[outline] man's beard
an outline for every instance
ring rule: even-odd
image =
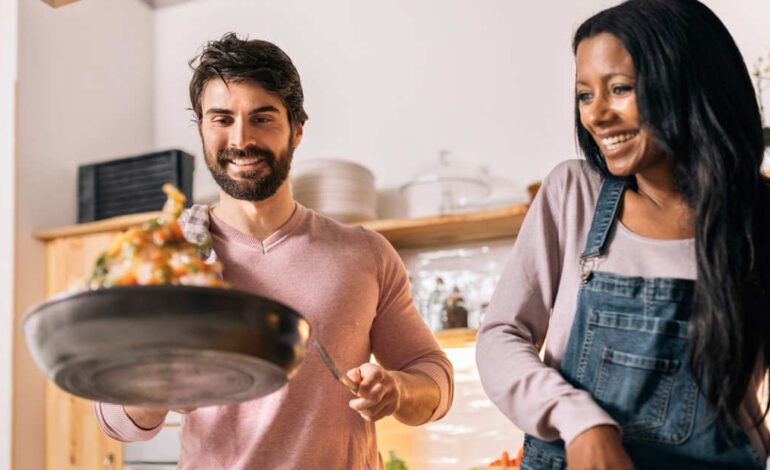
[[[290,139],[289,144],[282,152],[278,159],[271,150],[265,148],[249,147],[243,150],[233,149],[222,149],[215,158],[207,152],[204,145],[205,162],[214,179],[226,194],[236,199],[248,201],[261,201],[273,196],[288,176],[293,156],[293,150]],[[227,173],[227,167],[230,161],[235,158],[252,158],[261,157],[268,168],[267,174],[263,176],[258,176],[264,169],[239,172],[240,179],[233,179]]]

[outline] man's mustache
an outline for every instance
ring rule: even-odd
[[[231,161],[236,158],[260,157],[264,159],[267,164],[272,167],[272,166],[275,161],[275,156],[273,152],[268,149],[254,147],[250,147],[245,149],[238,149],[228,148],[220,151],[217,156],[217,160],[221,163]]]

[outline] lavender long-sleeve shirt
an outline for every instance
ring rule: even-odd
[[[579,434],[591,427],[604,424],[618,425],[594,400],[588,392],[574,388],[557,371],[566,347],[576,310],[580,278],[579,256],[585,245],[601,183],[601,178],[582,161],[572,160],[558,165],[546,179],[528,212],[508,262],[503,272],[478,335],[476,356],[481,379],[488,396],[513,423],[526,432],[544,440],[562,439],[568,444]],[[608,240],[608,251],[592,268],[628,276],[696,279],[695,240],[655,240],[636,235],[618,221]],[[766,426],[756,429],[749,424],[750,418],[760,416],[756,393],[751,391],[744,404],[744,426],[758,451],[766,458],[770,438]],[[545,348],[542,362],[538,354],[545,341]]]
[[[313,332],[326,347],[341,369],[345,370],[369,362],[371,353],[384,368],[394,370],[417,369],[432,378],[440,389],[440,402],[430,420],[441,418],[450,409],[453,393],[452,366],[419,316],[411,298],[406,270],[396,252],[381,235],[358,227],[347,227],[298,205],[289,222],[265,240],[260,241],[236,231],[198,205],[183,217],[186,236],[193,239],[210,232],[213,236],[213,255],[223,262],[225,279],[239,289],[277,300],[299,311],[309,320]],[[180,469],[324,469],[382,469],[382,461],[377,451],[374,424],[364,420],[349,407],[350,392],[333,379],[317,353],[309,351],[299,372],[285,387],[266,397],[237,405],[200,408],[184,417],[182,427]],[[147,440],[159,432],[160,427],[147,431],[140,429],[128,418],[120,405],[96,403],[95,408],[100,427],[111,437],[124,441]]]

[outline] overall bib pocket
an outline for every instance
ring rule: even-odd
[[[687,357],[686,322],[621,313],[592,310],[589,315],[587,340],[584,344],[583,356],[588,367],[585,371],[587,383],[594,383],[589,389],[599,405],[604,409],[621,425],[624,440],[638,440],[669,444],[679,444],[688,439],[692,433],[698,395],[697,387],[683,358]]]

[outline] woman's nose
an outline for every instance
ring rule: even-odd
[[[613,113],[608,101],[605,96],[596,96],[591,102],[582,108],[581,113],[583,116],[583,121],[592,127],[600,127],[611,120]]]

